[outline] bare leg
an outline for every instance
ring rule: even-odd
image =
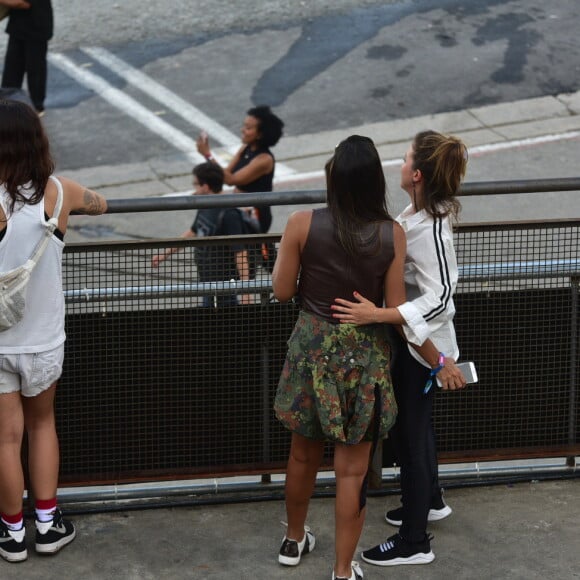
[[[48,500],[56,497],[58,481],[59,465],[59,445],[56,431],[54,409],[54,402],[56,390],[56,384],[39,395],[29,398],[23,398],[24,420],[28,436],[29,456],[29,468],[32,492],[36,500]]]
[[[9,515],[17,515],[22,509],[22,504],[24,488],[24,479],[21,458],[21,450],[23,435],[24,423],[21,396],[19,392],[0,394],[0,512]]]
[[[349,578],[351,574],[351,564],[363,528],[366,512],[366,508],[360,511],[360,494],[364,478],[367,472],[372,442],[364,442],[356,445],[350,445],[336,444],[335,449],[334,463],[336,478],[335,535],[335,545],[336,557],[334,571],[337,576]]]
[[[310,499],[313,492],[317,473],[322,460],[325,442],[308,439],[293,432],[287,469],[285,495],[288,524],[287,537],[300,542],[304,536],[304,528]]]

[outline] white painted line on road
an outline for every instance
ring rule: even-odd
[[[240,138],[202,112],[194,106],[147,75],[132,66],[104,48],[100,47],[81,47],[82,51],[129,83],[166,107],[196,128],[205,130],[210,136],[226,147],[229,153],[234,154],[240,148]],[[278,163],[275,170],[282,175],[291,175],[296,172],[283,164]],[[216,155],[221,163],[227,165],[223,159]]]
[[[558,134],[552,134],[535,137],[476,146],[469,148],[469,156],[475,156],[498,152],[504,150],[540,145],[555,142],[580,138],[580,131],[571,131]],[[316,170],[309,172],[299,173],[289,176],[281,176],[275,179],[275,184],[280,184],[300,182],[324,178],[325,174],[324,170]],[[400,166],[402,162],[401,158],[386,160],[381,162],[384,168],[396,166]],[[328,152],[329,158],[332,153]]]
[[[161,119],[134,99],[111,85],[103,78],[77,65],[67,57],[58,53],[49,53],[50,62],[79,83],[92,90],[112,105],[139,122],[149,130],[158,135],[177,149],[185,153],[192,163],[199,163],[204,161],[203,157],[197,153],[195,141],[190,138]]]
[[[100,47],[81,47],[81,50],[98,62],[115,73],[130,84],[160,103],[198,129],[206,131],[223,146],[233,149],[232,154],[240,147],[240,138],[206,115],[201,111],[162,85],[105,49]]]
[[[580,138],[580,131],[571,131],[563,133],[546,135],[535,137],[476,146],[469,148],[469,156],[475,156],[498,152],[504,150],[544,144],[554,142]],[[274,182],[277,186],[292,183],[306,182],[317,179],[322,179],[326,176],[324,170],[316,170],[310,172],[296,173],[290,176],[282,176],[275,178]],[[387,167],[400,166],[402,162],[401,158],[382,161],[382,167]],[[178,196],[191,195],[191,191],[182,191],[165,194],[165,196]]]
[[[563,133],[546,135],[535,137],[476,146],[469,148],[469,152],[470,156],[475,156],[498,152],[503,150],[512,149],[574,139],[580,138],[580,131],[572,131]],[[297,173],[290,176],[282,176],[275,178],[274,183],[277,185],[283,185],[293,183],[307,182],[312,180],[323,179],[325,175],[324,170],[317,170],[309,172]],[[400,166],[402,162],[400,158],[382,161],[382,167],[387,167]],[[172,196],[190,195],[191,191],[169,193],[165,195]]]
[[[299,173],[295,173],[291,175],[282,175],[274,179],[274,184],[281,184],[305,181],[316,179],[320,179],[325,177],[325,172],[323,169],[309,172]],[[402,164],[401,157],[396,159],[386,160],[382,162],[382,167],[398,166]],[[332,155],[329,152],[329,157]]]
[[[509,141],[477,146],[469,148],[469,154],[474,155],[497,152],[503,150],[538,145],[553,142],[574,139],[580,137],[580,131],[571,131],[566,133],[543,135],[544,136],[533,137],[517,140]]]
[[[515,149],[524,147],[580,138],[580,131],[571,131],[563,133],[546,135],[535,137],[476,146],[469,148],[469,156],[483,155],[509,149]],[[277,185],[283,185],[293,183],[307,182],[313,180],[322,179],[326,176],[324,170],[317,170],[309,172],[297,173],[290,176],[282,176],[275,178],[274,183]],[[402,162],[400,158],[382,161],[382,167],[387,167],[400,166]],[[189,195],[192,191],[185,191],[181,192],[176,192],[165,195],[174,196]]]

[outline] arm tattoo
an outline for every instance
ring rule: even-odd
[[[103,213],[99,197],[96,193],[86,188],[83,193],[83,199],[84,207],[78,212],[88,215],[99,215]]]

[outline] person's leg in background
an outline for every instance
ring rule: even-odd
[[[38,113],[44,112],[44,105],[47,89],[47,61],[48,41],[44,40],[27,40],[25,50],[27,83],[30,97],[35,108]]]
[[[2,78],[2,88],[22,88],[24,77],[26,70],[26,63],[25,42],[23,39],[17,38],[13,35],[9,35],[5,57]]]

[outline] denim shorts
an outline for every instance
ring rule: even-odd
[[[55,383],[61,375],[64,356],[64,343],[54,349],[37,353],[15,354],[0,354],[0,394],[6,394],[19,391],[24,397],[33,397],[39,395]]]

